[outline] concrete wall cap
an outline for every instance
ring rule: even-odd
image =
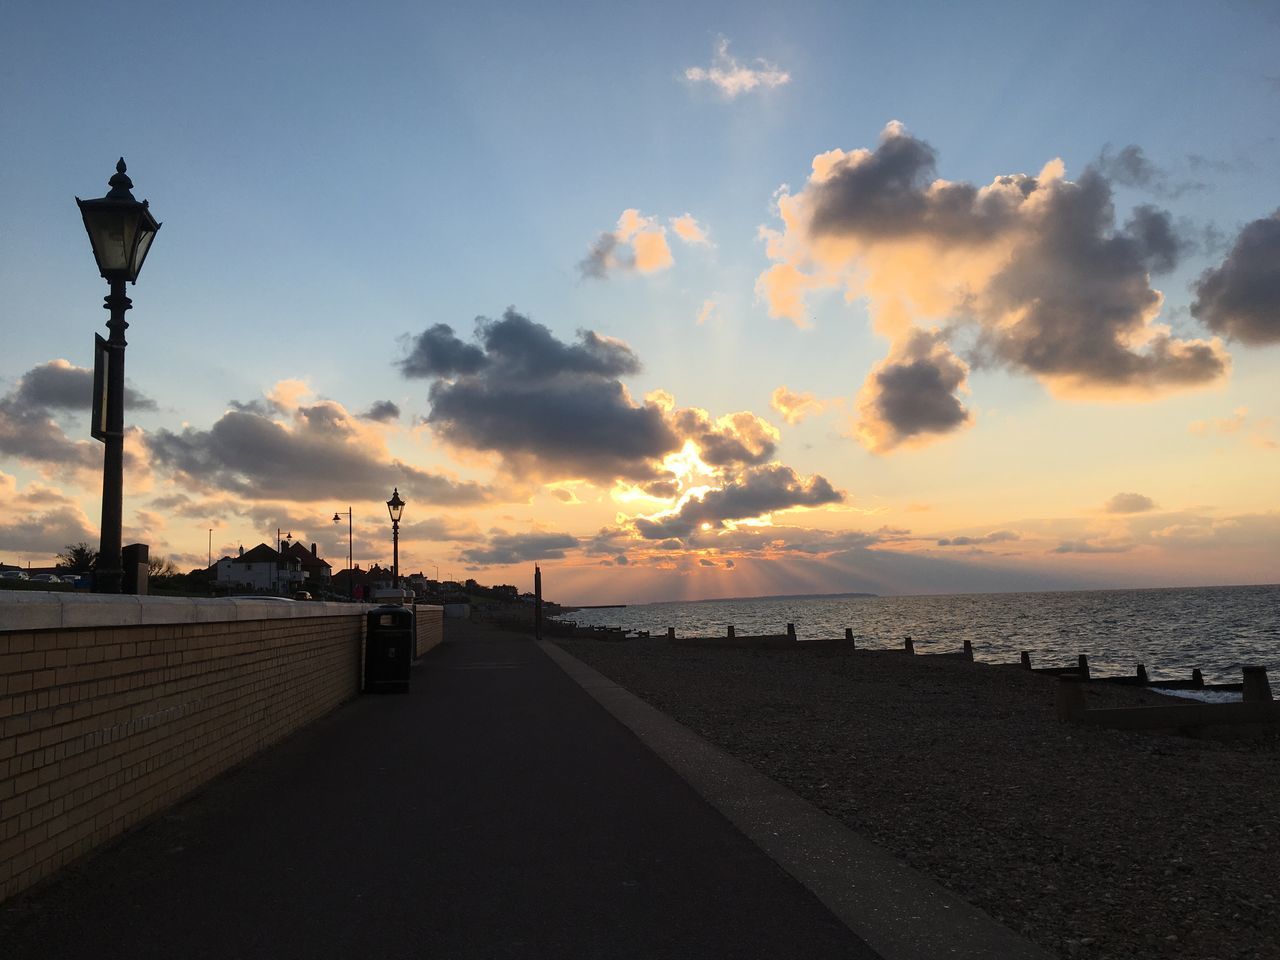
[[[363,616],[375,604],[311,601],[287,601],[256,598],[197,598],[88,594],[46,591],[5,591],[0,597],[0,633],[41,629],[219,622],[316,617]]]

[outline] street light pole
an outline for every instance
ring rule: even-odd
[[[348,566],[347,568],[348,576],[349,600],[354,599],[353,569],[352,532],[352,509],[349,505],[348,511],[346,511],[348,522]],[[341,516],[340,512],[335,512],[333,519],[335,523],[340,522]]]
[[[84,201],[76,198],[101,276],[108,281],[110,291],[103,305],[109,312],[107,341],[96,335],[94,390],[91,435],[104,443],[103,490],[99,557],[93,579],[96,593],[121,593],[123,576],[122,531],[125,336],[125,312],[133,307],[124,285],[135,282],[160,225],[150,212],[147,201],[138,202],[131,193],[132,185],[122,157],[109,181],[110,190],[103,198]]]
[[[393,498],[387,501],[387,505],[393,528],[393,586],[399,589],[398,564],[398,529],[405,502],[399,497],[398,488],[393,488]]]

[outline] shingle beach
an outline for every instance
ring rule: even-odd
[[[626,641],[556,640],[564,649],[739,759],[753,766],[1034,941],[1069,958],[1280,958],[1280,741],[1275,737],[1229,741],[1094,729],[1060,723],[1055,717],[1055,679],[1018,669],[886,651],[855,651],[837,642],[787,651],[675,647],[659,637]],[[1094,683],[1087,688],[1090,707],[1161,702],[1158,693]]]

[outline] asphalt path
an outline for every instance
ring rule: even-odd
[[[531,641],[450,624],[450,638],[414,666],[410,693],[361,697],[206,787],[191,799],[0,908],[0,955],[6,960],[70,958],[560,958],[876,958],[876,954],[577,685]]]

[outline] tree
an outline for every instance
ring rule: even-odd
[[[149,579],[170,578],[178,575],[179,571],[172,560],[162,555],[149,556],[148,563],[148,573]]]
[[[56,555],[59,562],[57,567],[66,571],[79,574],[91,572],[95,568],[98,557],[98,551],[82,541],[76,544],[68,544],[63,551]]]

